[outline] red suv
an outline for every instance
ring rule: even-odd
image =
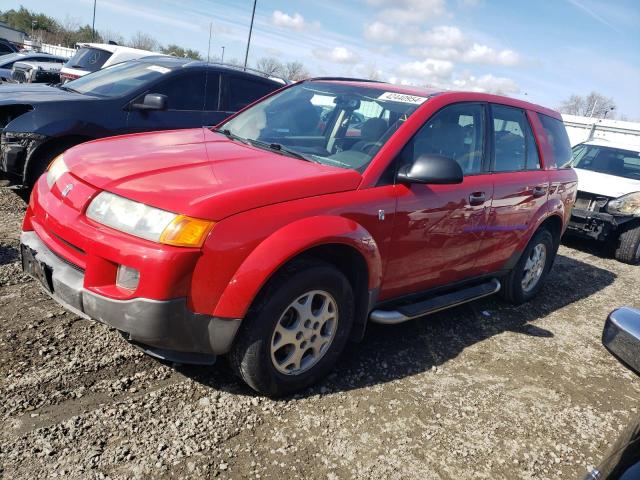
[[[325,78],[305,81],[283,88],[214,128],[135,134],[89,142],[71,149],[56,159],[37,183],[30,200],[21,235],[23,266],[56,300],[78,314],[111,325],[151,355],[180,362],[213,363],[216,355],[227,354],[234,369],[255,390],[270,395],[287,394],[313,383],[329,371],[348,341],[362,339],[368,321],[392,325],[498,292],[517,304],[535,296],[551,266],[576,195],[576,174],[568,167],[572,153],[559,113],[511,98],[478,93],[444,92],[358,80]]]

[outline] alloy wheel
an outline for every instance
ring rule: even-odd
[[[286,308],[276,324],[271,340],[270,349],[272,363],[278,372],[287,375],[297,375],[308,370],[317,364],[327,352],[336,335],[339,317],[336,301],[331,294],[322,290],[314,290],[305,293],[297,298]]]

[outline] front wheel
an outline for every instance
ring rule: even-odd
[[[619,236],[619,244],[615,252],[615,258],[622,262],[630,264],[636,264],[640,263],[640,226],[637,226],[626,230]]]
[[[503,280],[502,296],[509,301],[516,304],[524,303],[534,297],[542,287],[543,281],[550,269],[557,251],[558,242],[554,241],[552,234],[546,229],[541,229],[534,235],[525,249],[518,263],[514,268]]]
[[[320,262],[295,262],[274,277],[263,291],[245,319],[230,355],[231,366],[249,386],[260,393],[275,397],[295,392],[316,382],[329,372],[337,360],[347,341],[354,317],[354,304],[352,288],[344,275],[333,266]]]

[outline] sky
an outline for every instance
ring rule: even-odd
[[[264,56],[276,57],[282,62],[301,61],[314,76],[368,76],[374,71],[381,80],[450,89],[497,92],[555,108],[571,94],[585,95],[594,90],[615,99],[618,115],[640,121],[640,1],[636,0],[340,0],[258,0],[248,64]],[[219,56],[224,45],[226,60],[233,58],[244,60],[253,0],[97,0],[96,30],[117,32],[128,38],[138,31],[146,32],[164,44],[174,43],[199,50],[206,58],[210,23],[214,26],[210,54]],[[1,9],[24,7],[50,15],[62,21],[70,20],[91,24],[94,0],[0,0]]]

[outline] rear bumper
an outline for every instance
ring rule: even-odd
[[[85,318],[99,321],[121,331],[132,342],[142,344],[144,349],[150,353],[163,358],[176,358],[170,352],[180,352],[192,354],[212,355],[223,354],[229,350],[242,320],[236,319],[219,318],[192,312],[187,308],[186,297],[167,300],[156,300],[141,298],[115,300],[84,289],[84,270],[65,261],[50,250],[34,231],[21,233],[21,250],[23,257],[23,269],[42,283],[48,294],[59,303],[71,311]],[[39,270],[32,263],[44,264],[43,270]]]
[[[603,345],[614,355],[625,363],[638,374],[640,374],[640,310],[627,307],[622,307],[611,312],[606,320],[602,338]]]

